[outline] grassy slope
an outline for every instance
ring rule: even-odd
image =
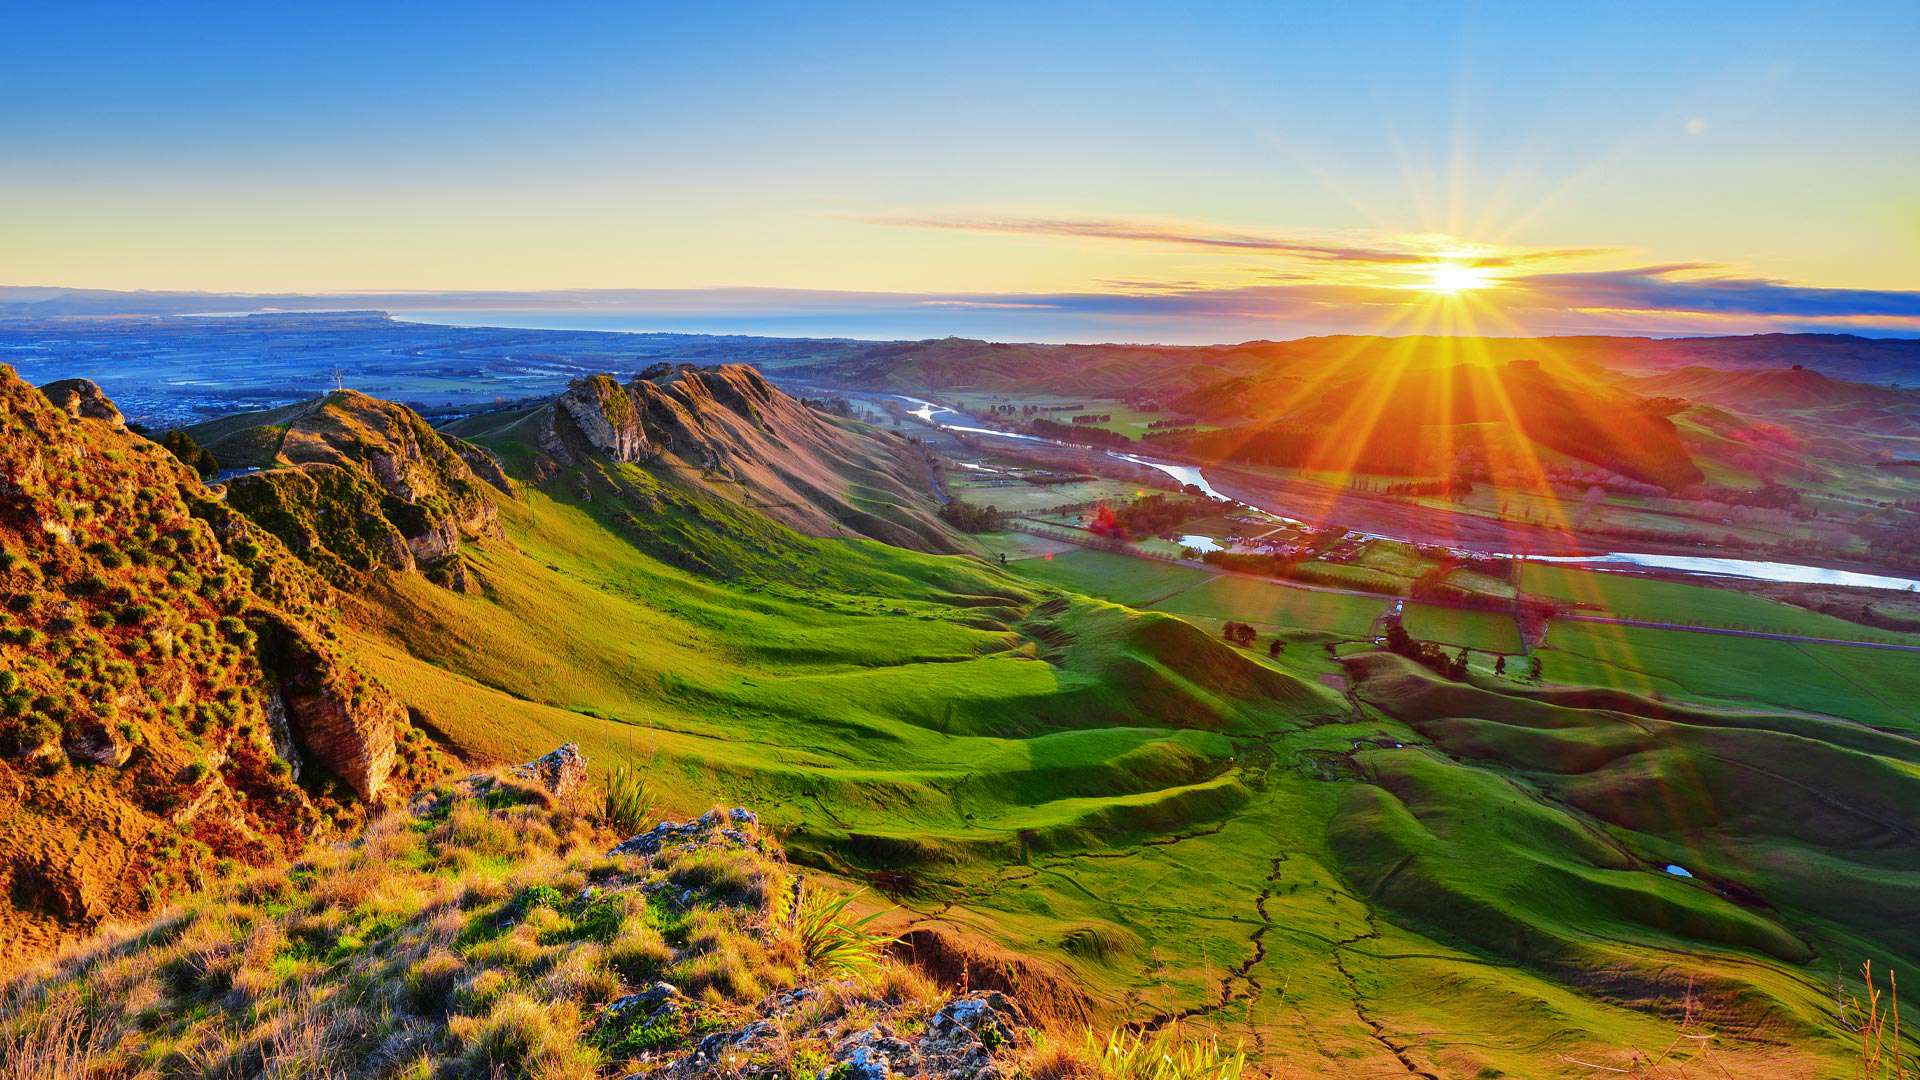
[[[1372,712],[1357,725],[1315,722],[1343,716],[1348,706],[1309,682],[1328,662],[1305,654],[1278,667],[1245,657],[1218,670],[1214,645],[1182,637],[1172,622],[1085,601],[1039,607],[1023,587],[970,560],[927,557],[857,542],[802,542],[833,568],[807,567],[833,584],[799,591],[773,574],[720,585],[644,556],[595,519],[609,504],[568,504],[531,490],[505,517],[520,552],[491,546],[474,561],[483,592],[469,597],[396,578],[394,617],[419,656],[386,647],[375,665],[462,745],[512,758],[573,738],[597,761],[651,760],[695,799],[721,788],[765,808],[803,856],[857,875],[863,867],[900,869],[927,897],[903,902],[1071,970],[1105,1002],[1136,1015],[1178,1011],[1230,998],[1209,1020],[1261,1043],[1264,1059],[1307,1075],[1377,1067],[1387,1052],[1353,1013],[1355,1000],[1392,1031],[1443,1076],[1492,1069],[1537,1076],[1554,1058],[1533,1048],[1649,1045],[1663,1038],[1661,1022],[1581,997],[1453,938],[1399,929],[1384,918],[1326,828],[1346,819],[1352,784],[1328,784],[1301,763],[1344,755],[1356,735],[1416,733]],[[1267,589],[1307,605],[1352,599],[1221,578],[1208,605],[1274,606]],[[1282,699],[1259,707],[1218,693],[1254,669],[1298,676],[1272,685]],[[1695,951],[1688,964],[1714,968],[1693,940],[1659,938],[1632,951],[1644,963]],[[1763,976],[1766,996],[1810,1016],[1809,992],[1796,977]],[[1484,776],[1453,765],[1439,786],[1478,807]],[[1453,985],[1483,1011],[1478,1018],[1440,1007],[1415,987]],[[1249,935],[1263,928],[1263,954],[1238,979],[1227,975],[1249,957]],[[1674,883],[1626,870],[1636,890],[1671,891]],[[1449,841],[1478,851],[1513,840],[1501,834]],[[1363,628],[1373,609],[1335,618]],[[1727,960],[1730,976],[1752,967],[1752,959]],[[967,592],[1000,602],[956,606]],[[1629,920],[1619,936],[1647,934]]]
[[[1280,1059],[1311,1072],[1342,1056],[1313,1008],[1354,990],[1340,971],[1355,972],[1371,1016],[1430,1033],[1414,1043],[1444,1075],[1552,1074],[1539,1057],[1512,1051],[1531,1021],[1489,1042],[1463,1031],[1460,1008],[1501,1016],[1548,1016],[1621,1046],[1641,1037],[1637,1021],[1513,970],[1511,963],[1553,968],[1600,995],[1683,997],[1670,964],[1696,976],[1726,1024],[1761,1024],[1798,1049],[1753,1052],[1744,1062],[1757,1075],[1825,1075],[1805,1053],[1824,1023],[1830,995],[1818,966],[1839,957],[1913,963],[1912,861],[1860,821],[1899,820],[1915,779],[1916,746],[1836,721],[1734,714],[1762,731],[1724,734],[1673,725],[1660,752],[1621,759],[1621,731],[1578,714],[1484,694],[1439,710],[1448,725],[1412,732],[1367,708],[1366,727],[1329,726],[1286,735],[1269,744],[1295,761],[1370,784],[1304,786],[1279,769],[1263,773],[1256,797],[1221,832],[1116,860],[1077,860],[1004,875],[1023,889],[1062,884],[1080,895],[1069,909],[1050,897],[1044,908],[1133,944],[1142,925],[1196,925],[1183,909],[1189,874],[1213,872],[1211,890],[1241,903],[1263,856],[1274,879],[1261,908],[1273,920],[1251,977],[1285,979],[1295,1007],[1290,1014],[1229,978],[1230,1005],[1213,1016],[1250,1025],[1285,1021],[1321,1043],[1318,1055],[1283,1049]],[[1790,691],[1791,700],[1850,704],[1902,697],[1912,677],[1910,657],[1844,647],[1782,647],[1850,671],[1851,690],[1831,680]],[[1744,908],[1658,868],[1672,860],[1703,878],[1754,890],[1792,914]],[[1423,750],[1349,752],[1351,734],[1442,739],[1454,761]],[[1138,991],[1145,1003],[1197,993],[1204,979],[1169,962],[1162,991]],[[1215,935],[1196,935],[1201,974],[1229,967],[1242,952]],[[1746,665],[1683,696],[1765,681]],[[1282,660],[1305,678],[1328,664],[1317,652],[1290,652]],[[1854,810],[1835,812],[1817,788],[1832,783]],[[1676,639],[1675,654],[1721,639],[1643,632]],[[1810,778],[1813,786],[1756,780],[1756,770]],[[1300,833],[1300,820],[1330,821],[1329,841]],[[1423,997],[1421,987],[1447,986],[1451,1010]],[[1043,949],[1051,919],[1036,919],[1028,944]],[[1258,592],[1257,583],[1222,577],[1217,589]],[[1125,579],[1116,563],[1082,587]],[[1599,686],[1619,683],[1609,668],[1587,673]],[[1726,663],[1711,648],[1697,659],[1702,670]],[[1730,652],[1770,643],[1725,638]],[[1548,650],[1549,679],[1567,656]],[[1165,866],[1160,852],[1183,850],[1187,857]],[[1826,958],[1807,964],[1807,940]],[[1391,687],[1378,703],[1397,710]],[[1415,669],[1414,684],[1439,683]],[[1539,1039],[1569,1041],[1566,1029]]]

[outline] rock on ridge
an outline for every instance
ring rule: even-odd
[[[82,417],[103,420],[116,428],[125,428],[125,418],[99,386],[88,379],[72,378],[48,383],[39,388],[42,394],[58,408],[77,419]]]

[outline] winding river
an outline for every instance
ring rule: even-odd
[[[1556,556],[1528,554],[1523,557],[1534,561],[1575,565],[1597,570],[1652,569],[1689,574],[1787,583],[1920,591],[1920,580],[1794,563],[1716,557],[1627,552],[1610,552],[1590,555]],[[944,429],[964,433],[1064,446],[1071,445],[1031,434],[1004,431],[980,425],[976,419],[945,406],[904,395],[892,395],[915,406],[908,414]],[[1127,452],[1107,450],[1107,456],[1160,471],[1184,486],[1191,485],[1209,498],[1251,507],[1290,522],[1296,521],[1279,510],[1230,498],[1210,485],[1200,466],[1160,461]],[[1482,550],[1483,554],[1512,558],[1521,556],[1511,552]],[[1379,538],[1404,541],[1408,538],[1368,533]],[[951,416],[957,423],[938,418]]]

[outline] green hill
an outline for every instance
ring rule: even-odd
[[[523,761],[564,741],[581,747],[601,788],[617,765],[637,767],[672,810],[751,805],[794,863],[897,905],[886,924],[922,969],[1001,988],[1047,1024],[1214,1032],[1281,1075],[1579,1076],[1673,1040],[1684,1016],[1731,1075],[1834,1076],[1855,1046],[1834,1010],[1834,975],[1862,960],[1911,970],[1916,956],[1911,808],[1920,774],[1910,738],[1835,720],[1678,706],[1614,691],[1552,691],[1505,682],[1446,681],[1385,654],[1238,650],[1183,617],[1117,606],[1060,587],[1121,574],[1105,565],[1039,583],[962,552],[963,537],[917,529],[932,501],[911,483],[914,446],[851,421],[798,419],[789,400],[709,385],[694,410],[674,387],[716,376],[671,373],[651,390],[595,380],[561,403],[462,420],[456,434],[498,458],[510,483],[480,487],[497,529],[461,541],[443,580],[376,564],[330,595],[340,646],[447,751],[474,763]],[[559,866],[521,840],[460,856],[405,820],[318,859],[300,894],[264,899],[312,915],[326,933],[281,966],[371,1011],[430,955],[436,933],[468,979],[496,960],[513,969],[419,1033],[418,1050],[458,1071],[494,1062],[485,1032],[504,1002],[546,1027],[570,1068],[624,1076],[603,1039],[609,1002],[640,983],[576,971],[561,944],[592,918],[578,892],[595,871]],[[313,909],[306,890],[345,888],[356,850],[390,851],[400,869],[508,880],[435,922],[383,907],[378,888],[337,911]],[[160,987],[171,1007],[228,1010],[228,987],[193,978]],[[788,978],[748,964],[726,1001],[751,1009]],[[366,1031],[419,1016],[419,1002],[395,1001]],[[1341,610],[1338,634],[1362,635],[1373,613]],[[798,447],[800,465],[758,461],[777,441]],[[1232,579],[1219,578],[1208,609],[1233,613]],[[875,489],[891,509],[841,517]],[[0,1009],[0,1027],[15,1031],[39,1012]],[[547,874],[559,899],[519,902]],[[810,508],[761,506],[783,487]],[[662,394],[687,410],[651,423]],[[913,548],[874,540],[867,530],[921,540]],[[406,888],[439,896],[443,885],[408,876]]]

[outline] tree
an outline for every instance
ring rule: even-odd
[[[1537,656],[1531,658],[1530,667],[1531,678],[1536,682],[1542,679],[1543,672],[1543,665],[1541,659]]]
[[[1448,666],[1447,675],[1456,680],[1464,680],[1467,674],[1469,659],[1469,651],[1464,647]]]
[[[1495,658],[1494,673],[1498,676],[1504,676],[1506,669],[1506,656],[1500,655]]]
[[[219,463],[211,452],[203,448],[183,429],[174,429],[165,433],[160,441],[161,445],[183,463],[194,469],[203,477],[212,476],[219,468]]]
[[[1228,621],[1223,626],[1222,630],[1223,638],[1232,644],[1243,647],[1250,647],[1256,639],[1257,633],[1252,626],[1241,622]]]
[[[939,515],[944,521],[965,532],[977,533],[998,531],[1002,525],[1002,512],[994,505],[975,505],[956,498],[941,507]]]
[[[1269,644],[1269,654],[1270,658],[1276,658],[1284,653],[1284,643],[1281,639],[1277,638]]]

